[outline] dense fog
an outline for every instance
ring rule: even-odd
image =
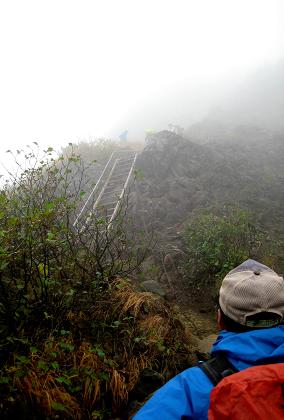
[[[284,362],[284,302],[283,279],[276,274],[284,271],[284,0],[50,0],[0,1],[0,238],[0,419],[130,420],[141,407],[164,383],[169,385],[164,394],[155,394],[153,408],[160,397],[163,407],[149,410],[149,419],[207,418],[210,388],[209,379],[224,378],[238,369],[246,371],[250,381],[235,382],[240,390],[246,384],[244,397],[227,382],[234,398],[220,397],[220,409],[224,401],[234,409],[233,418],[246,418],[246,409],[238,416],[235,401],[246,401],[258,418],[283,418],[284,375],[278,365],[273,378],[271,363]],[[281,414],[261,416],[265,407]]]
[[[278,132],[284,130],[284,60],[280,60],[276,62],[263,65],[243,76],[226,77],[223,81],[218,78],[214,81],[186,80],[156,92],[143,103],[138,103],[129,111],[127,115],[109,134],[114,135],[125,126],[129,131],[129,137],[133,140],[143,138],[147,129],[159,130],[168,129],[168,124],[176,124],[184,128],[187,134],[196,136],[205,142],[211,134],[210,129],[216,132],[217,126],[231,128],[241,125],[245,125],[269,131]]]
[[[129,140],[144,141],[146,129],[160,130],[168,128],[168,124],[178,124],[186,130],[193,124],[208,118],[224,123],[251,124],[277,129],[283,126],[283,98],[284,6],[281,0],[252,0],[248,1],[220,0],[213,2],[208,0],[148,1],[84,1],[82,8],[75,2],[50,2],[46,7],[33,0],[24,3],[16,1],[17,9],[10,3],[2,3],[0,13],[0,34],[3,41],[1,53],[1,92],[0,161],[6,160],[5,149],[18,148],[35,141],[43,145],[64,146],[68,143],[107,137],[117,140],[121,132],[128,130]]]

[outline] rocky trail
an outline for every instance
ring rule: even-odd
[[[179,313],[179,317],[185,327],[187,336],[188,336],[191,343],[196,348],[198,353],[207,355],[210,352],[212,345],[216,339],[218,332],[217,324],[212,314],[204,313],[200,313],[197,308],[192,309],[184,306],[175,305],[175,310]]]

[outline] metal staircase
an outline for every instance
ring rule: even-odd
[[[130,182],[137,156],[137,152],[133,151],[119,151],[112,154],[95,186],[77,217],[73,225],[81,229],[87,226],[93,218],[98,219],[104,218],[107,229],[110,229],[113,222],[118,214],[126,191]]]

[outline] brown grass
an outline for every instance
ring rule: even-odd
[[[14,386],[37,412],[46,416],[58,415],[62,418],[82,419],[90,417],[92,412],[107,415],[110,405],[113,415],[119,415],[120,410],[127,405],[130,392],[134,391],[143,369],[148,368],[156,370],[164,375],[167,380],[189,359],[186,347],[177,353],[177,344],[184,341],[184,326],[176,320],[169,306],[162,299],[148,292],[136,292],[126,280],[118,279],[110,288],[104,299],[89,307],[84,311],[74,309],[67,314],[67,329],[71,330],[67,336],[48,336],[41,351],[31,354],[26,376],[17,378],[17,364],[15,359],[10,372],[14,379]],[[71,386],[56,381],[61,375],[70,379]],[[66,411],[56,411],[53,406],[56,402],[66,407]],[[47,370],[39,369],[38,364],[39,360],[46,362]],[[62,343],[74,345],[74,350],[63,349]],[[58,362],[59,368],[52,369],[53,361]]]
[[[91,370],[94,374],[104,369],[103,364],[100,359],[92,350],[90,343],[83,342],[79,348],[76,353],[77,365],[80,371],[86,368]],[[86,377],[83,387],[83,400],[86,405],[91,407],[100,399],[101,395],[101,381],[97,378]]]
[[[114,293],[114,302],[116,302],[115,309],[117,311],[121,311],[121,314],[131,313],[135,318],[140,314],[144,312],[144,313],[155,312],[153,313],[162,312],[166,316],[170,315],[168,310],[162,299],[158,296],[153,295],[151,292],[140,292],[134,291],[128,283],[122,280],[118,280],[116,285],[120,285]]]
[[[100,389],[101,384],[100,380],[93,381],[91,378],[87,378],[84,384],[83,393],[83,400],[87,405],[92,407],[100,398],[101,392],[101,387]]]
[[[67,315],[66,316],[67,320],[72,322],[77,321],[75,322],[86,321],[88,319],[86,313],[82,311],[76,312],[72,311],[68,311]]]
[[[102,364],[98,356],[92,352],[92,348],[90,344],[90,343],[83,342],[80,346],[76,352],[76,356],[77,366],[80,370],[81,369],[85,367],[91,368],[95,373],[99,368],[101,368]]]
[[[141,371],[147,367],[149,362],[145,356],[141,355],[137,357],[133,356],[129,358],[125,367],[125,371],[128,377],[127,384],[128,391],[130,391],[134,388],[138,381]]]
[[[80,419],[82,418],[82,411],[76,399],[67,392],[63,386],[59,386],[55,381],[53,376],[49,373],[45,374],[38,372],[35,370],[31,370],[28,375],[23,378],[14,377],[14,385],[32,404],[36,406],[39,412],[48,416],[53,412],[53,403],[59,403],[66,407],[66,414],[65,418]]]
[[[150,315],[152,316],[147,316],[147,318],[140,320],[138,324],[139,329],[146,335],[148,343],[149,342],[155,342],[159,340],[163,339],[168,336],[171,326],[170,328],[169,320],[159,315]]]
[[[128,394],[127,387],[125,381],[125,377],[115,369],[113,369],[112,372],[109,384],[109,388],[112,394],[112,406],[114,411],[115,411],[123,404],[127,402],[128,398]]]

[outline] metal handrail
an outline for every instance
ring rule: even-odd
[[[112,215],[109,222],[108,227],[107,229],[109,230],[113,221],[115,218],[119,208],[120,204],[130,180],[136,160],[137,156],[137,153],[136,153],[133,160],[130,170],[128,175],[121,193],[118,199],[116,206]]]
[[[73,224],[73,227],[75,227],[78,222],[78,221],[85,209],[89,201],[96,191],[106,171],[107,170],[110,163],[113,158],[115,152],[113,152],[110,157],[105,167],[98,180],[90,194],[84,205],[78,215]]]

